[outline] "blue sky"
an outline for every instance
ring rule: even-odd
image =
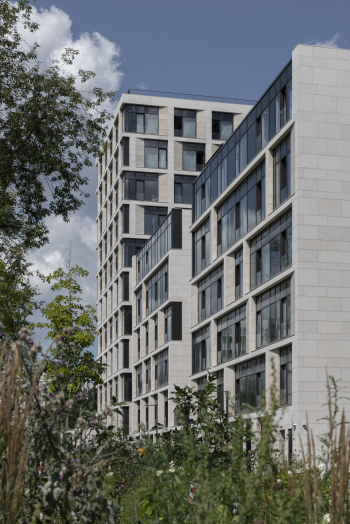
[[[350,2],[343,0],[296,0],[292,2],[272,0],[261,1],[197,0],[177,1],[143,0],[120,1],[112,0],[58,0],[54,5],[64,11],[73,19],[72,30],[75,37],[84,32],[98,32],[121,47],[121,69],[125,75],[121,88],[123,92],[142,83],[150,89],[159,90],[241,98],[256,99],[288,60],[294,47],[299,43],[306,43],[311,40],[326,41],[339,32],[338,47],[348,47],[350,10]],[[53,4],[49,1],[38,0],[35,6],[47,8]]]
[[[350,44],[349,24],[350,16],[350,0],[315,0],[286,2],[274,0],[237,2],[225,0],[178,0],[174,2],[155,0],[58,0],[53,4],[51,0],[37,0],[33,14],[41,29],[33,35],[24,32],[25,39],[30,43],[36,40],[40,46],[39,55],[44,67],[48,67],[53,59],[57,59],[66,47],[78,49],[80,53],[70,72],[77,73],[79,67],[96,71],[96,84],[110,91],[116,91],[116,99],[130,88],[141,86],[155,90],[257,100],[290,58],[293,48],[299,43],[348,48]],[[30,255],[35,268],[46,274],[64,266],[70,239],[73,243],[71,264],[78,264],[91,273],[83,283],[85,303],[95,304],[97,287],[95,276],[97,268],[96,237],[96,197],[97,173],[94,167],[83,172],[90,180],[89,189],[91,196],[81,210],[72,216],[69,224],[64,224],[60,218],[51,218],[48,222],[50,233],[50,244]],[[37,281],[45,301],[53,299],[49,287]],[[37,332],[36,337],[43,340],[45,332]],[[108,108],[113,112],[117,102]]]

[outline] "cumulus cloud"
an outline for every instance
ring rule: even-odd
[[[121,61],[121,49],[116,43],[109,40],[98,32],[80,34],[76,39],[72,35],[72,21],[68,14],[53,5],[48,9],[33,7],[32,16],[33,21],[39,24],[39,29],[33,33],[22,28],[22,34],[24,41],[31,46],[35,42],[39,45],[38,56],[44,69],[49,67],[54,59],[59,61],[66,48],[71,48],[79,51],[72,65],[65,65],[64,70],[69,74],[77,75],[80,68],[96,72],[96,78],[83,84],[85,89],[89,89],[91,85],[96,85],[107,91],[119,91],[124,75],[120,69]],[[112,111],[112,107],[107,108]]]
[[[330,38],[323,41],[318,40],[316,39],[312,39],[307,42],[307,45],[312,45],[322,47],[324,47],[339,48],[340,34],[341,33],[337,32]]]

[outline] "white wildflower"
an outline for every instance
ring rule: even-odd
[[[162,475],[163,471],[164,470],[158,470],[156,473],[156,474],[158,477]]]

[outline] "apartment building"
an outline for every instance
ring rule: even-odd
[[[194,184],[193,221],[190,230],[193,237],[191,296],[192,373],[189,379],[191,385],[200,388],[208,371],[217,375],[218,399],[224,409],[246,413],[248,404],[256,410],[248,413],[256,431],[262,431],[258,414],[266,395],[267,408],[271,406],[269,390],[275,376],[282,406],[279,423],[280,450],[287,457],[300,453],[299,437],[304,442],[311,427],[316,436],[326,432],[327,405],[326,373],[340,380],[342,386],[350,388],[350,321],[350,51],[299,45],[293,52],[291,60],[267,89],[227,142],[216,152]],[[349,419],[349,401],[343,401]],[[234,409],[229,407],[228,398],[234,399]]]
[[[123,423],[126,432],[132,427],[132,400],[136,393],[136,382],[133,378],[134,366],[137,357],[134,353],[133,330],[136,320],[136,314],[132,304],[132,260],[166,219],[173,208],[182,209],[187,231],[190,225],[188,212],[191,208],[193,183],[209,159],[239,125],[242,119],[252,105],[247,101],[241,101],[156,93],[135,90],[122,95],[107,134],[107,147],[98,160],[98,187],[96,192],[98,201],[97,229],[98,270],[97,274],[98,288],[98,358],[108,365],[103,384],[98,390],[98,408],[102,409],[109,404],[113,396],[126,403],[123,409],[124,416],[112,422]],[[143,323],[138,329],[142,342],[142,356],[145,352],[145,328]],[[188,311],[188,298],[183,311]],[[190,261],[190,252],[186,252],[186,256]],[[171,281],[168,293],[172,292]],[[177,306],[173,305],[174,315]],[[188,378],[190,369],[185,373]]]
[[[119,400],[126,400],[125,417],[130,430],[137,433],[140,422],[150,430],[157,421],[169,429],[176,424],[170,399],[174,384],[203,388],[208,371],[217,375],[218,399],[223,409],[231,413],[246,412],[256,431],[262,431],[258,414],[265,398],[268,409],[271,405],[270,386],[275,380],[281,404],[279,423],[280,451],[287,457],[300,453],[299,438],[304,442],[310,427],[317,436],[326,431],[326,373],[333,376],[350,389],[350,241],[350,50],[298,45],[292,53],[292,58],[253,106],[229,106],[221,112],[234,113],[232,131],[226,141],[214,141],[214,129],[220,129],[222,120],[216,119],[209,104],[205,118],[206,139],[198,139],[199,115],[197,111],[196,145],[205,143],[205,165],[201,166],[193,156],[191,166],[201,171],[193,180],[193,205],[178,201],[180,176],[190,176],[184,156],[189,140],[178,139],[175,108],[190,108],[181,101],[142,98],[142,104],[159,108],[159,131],[166,130],[169,170],[137,168],[147,158],[145,137],[123,131],[113,151],[133,153],[135,164],[121,168],[110,184],[121,191],[117,206],[106,222],[109,194],[103,183],[109,184],[108,166],[114,161],[115,152],[102,161],[105,170],[100,175],[100,215],[102,222],[100,237],[99,329],[100,335],[99,356],[110,364],[98,405],[102,408],[118,384]],[[158,174],[159,180],[158,201],[146,207],[157,207],[164,202],[166,223],[152,222],[157,229],[149,240],[144,228],[146,212],[137,208],[145,205],[126,199],[122,187],[123,174],[129,171]],[[105,275],[111,258],[122,252],[125,240],[130,238],[139,242],[132,253],[140,249],[131,266],[126,265],[122,254],[117,270]],[[119,217],[121,230],[113,247],[105,247],[106,233]],[[127,334],[122,318],[125,307],[130,311]],[[117,333],[108,330],[117,318],[123,322]],[[166,107],[167,124],[161,123],[162,108]],[[350,414],[349,402],[342,400],[348,418]],[[121,120],[122,109],[118,108],[115,121]],[[123,287],[124,273],[128,273],[128,285]],[[117,354],[127,356],[126,361],[118,360]]]

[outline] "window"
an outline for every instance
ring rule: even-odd
[[[137,254],[147,241],[144,239],[125,239],[123,242],[124,258],[123,256],[124,262],[124,266],[127,267],[132,267],[132,257]]]
[[[285,201],[291,195],[291,143],[290,136],[288,136],[273,150],[274,179],[274,208],[275,208]]]
[[[112,402],[113,394],[113,381],[110,381],[109,385],[110,389],[110,402]]]
[[[158,175],[154,174],[142,173],[126,172],[124,176],[124,189],[125,199],[130,200],[149,201],[154,202],[158,202]]]
[[[168,269],[168,264],[164,264],[146,283],[147,294],[146,299],[146,308],[147,310],[146,315],[150,314],[168,299],[167,281]],[[148,298],[148,304],[147,301],[147,296]]]
[[[221,146],[194,184],[194,192],[193,221],[197,220],[208,207],[241,172],[246,166],[272,138],[279,130],[282,125],[291,118],[292,84],[292,63],[290,62],[237,128],[226,143]],[[201,197],[204,185],[206,194],[204,199]]]
[[[123,368],[129,368],[129,341],[128,339],[124,339],[122,342],[123,346]]]
[[[153,397],[154,403],[154,417],[155,425],[159,424],[158,423],[158,395],[156,395]]]
[[[129,272],[123,272],[122,276],[123,284],[123,301],[129,301]]]
[[[233,114],[214,112],[212,114],[212,139],[217,140],[223,140],[227,141],[232,134],[233,130]]]
[[[158,347],[158,317],[157,315],[154,319],[154,326],[155,332],[154,330],[155,336],[155,349],[159,348]]]
[[[125,166],[129,166],[129,139],[128,137],[124,137],[123,140],[123,165]]]
[[[205,370],[210,367],[210,331],[209,326],[198,331],[192,335],[192,374],[197,373]]]
[[[230,196],[218,209],[218,255],[224,252],[236,242],[265,217],[265,163],[262,163]]]
[[[124,306],[122,309],[123,323],[124,333],[122,334],[127,335],[131,335],[132,333],[132,307],[130,306]]]
[[[114,383],[115,381],[115,393],[116,401],[119,402],[118,389],[118,378],[115,378]]]
[[[243,248],[239,250],[234,254],[235,258],[235,300],[243,296]]]
[[[159,388],[168,384],[168,350],[165,350],[157,355],[155,358],[155,389]]]
[[[148,403],[148,399],[149,398],[145,399],[145,409],[146,425],[146,429],[148,432],[149,428],[149,410]]]
[[[122,211],[123,217],[123,233],[128,234],[129,234],[129,205],[123,205]]]
[[[156,207],[145,207],[144,215],[145,217],[144,234],[152,235],[164,221],[167,216],[167,208],[161,207],[160,208]]]
[[[223,413],[224,409],[224,370],[217,372],[217,401],[220,407],[220,409]]]
[[[164,394],[164,426],[167,427],[168,427],[169,423],[168,416],[168,394],[167,390]]]
[[[166,169],[167,167],[167,142],[165,141],[145,140],[145,167],[149,168],[153,168]]]
[[[125,373],[122,375],[123,395],[123,401],[126,402],[132,401],[132,374],[130,373]]]
[[[245,305],[231,312],[218,320],[217,347],[217,363],[219,364],[241,356],[246,354],[246,305]]]
[[[145,326],[146,331],[145,335],[146,339],[146,353],[148,356],[149,352],[149,326],[148,321]]]
[[[290,210],[279,219],[274,222],[259,235],[252,240],[250,245],[251,253],[250,257],[251,271],[250,284],[252,290],[292,265],[292,211]]]
[[[158,135],[159,109],[156,107],[145,106],[131,105],[125,105],[125,130],[126,132],[143,134]]]
[[[288,405],[292,405],[292,346],[289,346],[280,350],[280,394],[282,403]]]
[[[257,321],[256,325],[257,343],[257,348],[262,347],[287,337],[291,335],[291,301],[290,292],[291,282],[289,278],[257,297]]]
[[[123,432],[125,435],[129,435],[130,430],[129,419],[129,407],[124,407],[126,406],[122,407],[122,414],[123,428]]]
[[[244,412],[252,408],[255,409],[260,409],[262,406],[262,400],[265,387],[265,355],[249,360],[236,366],[235,370],[236,378],[235,388],[236,404],[236,412]]]
[[[183,143],[183,171],[200,171],[203,169],[205,162],[205,144],[199,144]]]
[[[169,307],[165,309],[164,314],[164,328],[165,342],[173,340],[182,340],[182,303],[172,303]]]
[[[193,183],[196,177],[176,175],[174,177],[174,201],[177,203],[183,203],[192,204],[193,196]]]
[[[203,269],[209,265],[210,261],[210,255],[211,251],[210,246],[210,220],[208,219],[202,226],[193,233],[193,276],[199,273]]]
[[[146,393],[150,392],[151,390],[151,359],[150,359],[145,362],[146,367]]]
[[[142,319],[142,287],[138,292],[136,296],[137,306],[137,323],[140,323]]]
[[[137,391],[136,396],[141,396],[142,394],[142,364],[136,368],[137,386]]]
[[[206,277],[199,281],[198,285],[199,315],[199,322],[200,322],[211,315],[215,313],[223,307],[223,265],[221,265]]]
[[[141,357],[141,339],[140,330],[138,330],[137,333],[137,345],[138,361]]]
[[[190,110],[174,109],[174,136],[192,138],[196,138],[196,110]]]

